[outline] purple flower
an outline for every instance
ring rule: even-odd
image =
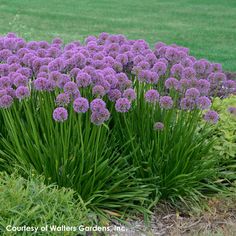
[[[210,83],[205,79],[199,79],[197,85],[197,87],[200,92],[200,93],[205,95],[208,94],[208,93],[210,89]]]
[[[167,67],[165,63],[163,62],[158,62],[156,63],[155,63],[152,69],[152,70],[158,74],[160,76],[165,74],[166,73]]]
[[[164,128],[164,124],[161,122],[156,122],[153,127],[154,130],[157,131],[162,131]]]
[[[87,111],[89,108],[89,103],[87,99],[82,97],[78,97],[80,98],[75,99],[73,105],[74,111],[78,113],[83,113],[87,112]]]
[[[91,117],[91,122],[96,125],[100,125],[102,124],[109,119],[110,115],[110,111],[109,113],[108,109],[104,108],[102,109],[98,112],[92,112]]]
[[[23,86],[19,86],[16,90],[15,93],[17,98],[19,99],[23,99],[30,96],[30,92],[28,88],[28,87]]]
[[[191,98],[182,98],[180,102],[180,106],[182,110],[192,110],[194,109],[196,104],[195,100],[194,100]]]
[[[34,80],[33,84],[34,82],[34,88],[39,91],[43,91],[47,89],[47,83],[48,85],[47,81],[49,81],[45,78],[41,77],[39,78],[38,78],[35,80]]]
[[[219,117],[218,113],[212,110],[210,110],[206,112],[204,116],[204,120],[210,123],[213,123],[214,124],[218,122]]]
[[[0,78],[0,89],[4,89],[7,88],[11,86],[11,82],[9,77],[5,76],[4,76]]]
[[[14,85],[17,87],[22,86],[26,86],[28,83],[28,78],[20,74],[16,76],[14,80]]]
[[[123,97],[129,99],[127,100],[132,101],[136,99],[136,91],[135,93],[134,89],[128,88],[130,89],[126,89],[123,93]]]
[[[191,67],[187,67],[183,69],[182,74],[182,78],[185,79],[191,79],[189,80],[195,79],[196,75],[196,74],[195,70]]]
[[[93,96],[99,97],[103,97],[106,93],[104,87],[100,85],[97,85],[93,87],[92,92]]]
[[[228,112],[236,116],[236,107],[229,107],[228,110]]]
[[[176,89],[176,91],[179,87],[179,81],[177,79],[173,78],[168,78],[165,82],[165,87],[168,89]]]
[[[175,77],[180,78],[182,75],[182,71],[183,73],[184,67],[180,64],[176,64],[172,66],[171,69],[171,75]]]
[[[68,114],[67,110],[63,107],[60,107],[56,108],[53,112],[53,119],[58,122],[62,122],[66,120],[67,120],[68,116]]]
[[[88,87],[90,85],[91,81],[91,76],[87,73],[83,72],[79,72],[76,77],[76,82],[79,88],[80,87]]]
[[[7,95],[4,95],[0,97],[0,107],[3,108],[8,108],[12,105],[13,101],[13,98],[11,96]]]
[[[160,96],[157,90],[151,89],[152,90],[148,90],[145,94],[145,100],[150,103],[154,103],[158,102]]]
[[[108,97],[110,101],[114,102],[120,98],[121,98],[121,92],[117,89],[111,89],[108,93]]]
[[[90,104],[90,108],[92,111],[93,112],[99,112],[105,108],[106,108],[106,103],[101,99],[97,98],[93,100]]]
[[[64,106],[69,104],[70,102],[70,97],[69,95],[65,93],[63,93],[59,94],[56,98],[56,104],[59,106]]]
[[[194,88],[190,88],[186,90],[185,95],[186,98],[195,99],[199,97],[200,95],[200,93],[198,89]]]
[[[208,97],[204,96],[200,96],[202,97],[197,98],[197,104],[198,108],[204,110],[204,109],[208,109],[211,105],[211,101]]]
[[[116,111],[121,112],[121,113],[128,112],[131,107],[131,102],[126,98],[120,98],[116,101],[115,106]]]
[[[161,107],[165,109],[171,109],[173,105],[173,101],[171,97],[169,96],[163,96],[161,97],[159,102],[160,106]]]
[[[64,85],[64,89],[65,93],[72,94],[75,92],[76,92],[76,91],[78,88],[75,82],[70,81],[68,82]]]

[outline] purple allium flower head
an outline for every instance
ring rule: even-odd
[[[90,108],[92,111],[93,112],[99,112],[103,109],[106,108],[106,103],[101,99],[97,98],[93,100],[90,104]]]
[[[210,123],[213,123],[214,124],[218,122],[219,116],[217,112],[212,110],[210,110],[206,112],[204,116],[204,120]]]
[[[91,117],[91,122],[96,125],[100,125],[102,124],[109,119],[110,115],[110,112],[107,110],[109,109],[103,108],[98,112],[92,112]]]
[[[108,93],[108,97],[110,101],[114,102],[120,98],[121,98],[121,94],[122,95],[120,91],[121,90],[115,89],[111,89]]]
[[[186,90],[185,95],[186,98],[195,99],[199,97],[200,95],[200,93],[198,89],[194,88],[190,88]]]
[[[69,95],[65,93],[63,93],[59,94],[56,98],[56,104],[59,106],[64,106],[69,104],[70,102],[70,97]]]
[[[0,108],[8,108],[12,105],[13,101],[13,98],[11,96],[7,95],[4,95],[0,97]]]
[[[161,122],[156,122],[153,127],[154,130],[157,131],[162,131],[164,128],[164,124]]]
[[[57,58],[55,59],[51,62],[48,64],[48,67],[50,71],[62,71],[64,69],[65,65],[64,61],[60,58]]]
[[[39,91],[43,91],[47,89],[47,83],[48,85],[47,81],[49,81],[45,78],[41,77],[39,78],[38,78],[35,80],[34,80],[33,84],[34,82],[34,88]]]
[[[171,97],[169,96],[164,96],[160,97],[160,102],[159,100],[160,107],[164,108],[165,109],[171,109],[173,105],[173,101]]]
[[[183,67],[187,68],[188,67],[192,67],[193,66],[193,62],[190,58],[186,58],[181,60],[181,65],[182,63]]]
[[[64,85],[64,90],[66,93],[73,94],[78,88],[75,82],[70,81],[68,82]]]
[[[28,78],[20,74],[19,75],[15,77],[14,81],[14,85],[17,87],[22,86],[27,86],[28,82]]]
[[[184,68],[181,64],[174,64],[171,68],[171,76],[179,78],[183,77],[182,76],[182,75]]]
[[[76,80],[76,84],[77,82],[78,87],[88,87],[91,83],[91,76],[87,73],[83,72],[79,72],[77,75]]]
[[[32,76],[32,72],[31,69],[22,67],[23,68],[20,68],[15,72],[19,73],[28,78]]]
[[[0,64],[0,76],[7,76],[9,72],[9,65],[7,64]]]
[[[3,95],[8,95],[7,92],[7,90],[5,89],[0,89],[0,97],[5,96]]]
[[[211,105],[211,101],[208,97],[204,96],[200,96],[202,97],[198,97],[196,101],[197,105],[198,108],[202,110],[206,109],[210,109],[209,108]]]
[[[57,83],[60,81],[63,75],[64,74],[59,73],[61,72],[55,71],[51,71],[53,72],[50,72],[48,76],[49,80],[53,81]],[[39,77],[39,74],[38,75]]]
[[[70,72],[70,76],[74,78],[76,78],[78,74],[81,70],[82,69],[77,68],[73,68]]]
[[[0,89],[4,89],[10,87],[11,85],[11,81],[9,77],[8,76],[4,76],[0,78]]]
[[[125,54],[118,54],[116,58],[116,61],[122,64],[122,65],[126,65],[128,62],[128,56]]]
[[[160,76],[165,74],[167,69],[167,65],[163,62],[159,62],[155,63],[152,69],[152,70],[158,74]]]
[[[132,101],[136,99],[136,91],[135,93],[134,89],[130,88],[128,89],[126,89],[123,93],[123,97],[129,99],[127,100]]]
[[[64,87],[66,83],[71,81],[69,76],[64,74],[62,74],[62,76],[59,80],[57,84],[59,88],[62,88],[60,89],[64,88]]]
[[[150,64],[146,61],[142,61],[140,62],[139,62],[137,66],[141,68],[143,70],[149,70],[150,68]]]
[[[157,90],[151,89],[152,90],[148,90],[145,94],[145,100],[150,103],[154,103],[158,102],[160,96]]]
[[[203,74],[205,71],[205,62],[203,60],[199,60],[197,61],[193,64],[193,68],[194,68],[197,74]]]
[[[89,108],[89,103],[87,99],[82,97],[78,97],[80,98],[75,99],[73,103],[73,107],[75,112],[79,113],[83,113],[87,112],[87,111]]]
[[[11,64],[18,63],[20,62],[19,58],[17,56],[13,55],[13,56],[8,57],[7,62],[7,64]]]
[[[224,83],[226,80],[226,75],[225,74],[221,72],[217,72],[216,74],[215,72],[214,78],[214,82],[218,84]]]
[[[195,107],[196,103],[194,99],[190,98],[182,98],[180,102],[180,106],[182,110],[193,110]]]
[[[180,85],[179,86],[179,81],[177,79],[173,78],[168,78],[165,82],[165,87],[168,89],[176,89],[177,90],[178,89]]]
[[[19,99],[23,99],[30,96],[30,92],[28,88],[28,87],[23,86],[19,86],[16,90],[15,93],[17,98]]]
[[[232,107],[232,106],[228,108],[228,112],[236,116],[236,107]]]
[[[212,71],[215,72],[222,72],[222,65],[218,63],[212,63]]]
[[[130,110],[131,106],[131,102],[126,98],[120,98],[116,101],[115,106],[116,111],[123,113],[128,112]]]
[[[14,98],[16,97],[15,90],[13,88],[10,87],[5,89],[7,93],[7,95],[12,96],[10,97]],[[1,94],[0,96],[1,98]]]
[[[179,58],[178,50],[177,49],[172,47],[169,47],[166,49],[165,56],[169,61],[173,62],[177,62]]]
[[[67,120],[68,116],[68,114],[67,110],[63,107],[60,107],[56,108],[53,112],[53,119],[58,122],[65,122],[63,121]]]
[[[196,74],[195,70],[191,67],[187,67],[183,69],[182,74],[182,78],[187,79],[191,79],[189,80],[195,79],[196,75]]]
[[[96,85],[92,88],[92,92],[93,96],[100,97],[106,96],[105,95],[106,93],[104,87],[100,85]]]
[[[210,89],[210,83],[205,79],[199,79],[197,85],[197,87],[201,94],[206,95],[207,95]]]
[[[145,60],[152,66],[157,62],[157,59],[154,53],[150,53],[145,56]]]

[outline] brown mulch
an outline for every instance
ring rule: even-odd
[[[236,236],[236,198],[213,198],[208,201],[208,210],[206,210],[197,214],[196,213],[180,212],[172,207],[168,204],[164,203],[158,205],[155,210],[151,220],[151,225],[146,226],[143,220],[141,219],[133,221],[129,221],[129,226],[126,226],[126,232],[114,232],[109,235],[116,236],[150,236],[154,235],[161,236],[192,236],[196,235],[205,236],[219,235],[226,236]],[[113,225],[120,225],[120,224],[114,221]]]

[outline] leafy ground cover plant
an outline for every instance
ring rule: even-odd
[[[215,159],[208,156],[212,141],[207,138],[212,134],[208,124],[204,126],[200,135],[197,128],[202,115],[207,123],[213,124],[218,121],[218,115],[214,110],[210,110],[212,97],[226,97],[236,91],[236,82],[227,79],[220,64],[211,63],[204,59],[198,60],[190,55],[187,48],[164,44],[160,42],[156,44],[153,51],[144,40],[128,40],[122,35],[110,35],[104,32],[97,37],[89,36],[83,45],[77,41],[64,45],[60,39],[54,39],[52,43],[44,42],[28,42],[12,33],[0,38],[0,104],[2,117],[6,132],[2,134],[1,144],[5,147],[1,154],[8,160],[15,160],[23,167],[29,169],[33,167],[39,174],[44,173],[47,182],[55,182],[62,186],[74,188],[91,207],[102,210],[117,210],[129,208],[145,212],[142,206],[152,191],[154,198],[161,196],[172,199],[193,193],[197,193],[209,188],[208,181],[215,176]]]
[[[215,128],[214,136],[216,137],[216,142],[212,149],[213,153],[217,156],[220,163],[222,173],[225,178],[231,181],[235,181],[236,177],[235,178],[236,162],[236,106],[236,96],[231,96],[222,100],[218,98],[214,99],[213,105],[214,109],[219,112],[220,119],[219,124]]]
[[[43,177],[32,176],[32,174],[29,179],[24,179],[16,172],[10,175],[9,175],[4,172],[0,172],[0,229],[1,235],[29,235],[29,232],[17,232],[12,231],[8,232],[6,229],[7,226],[23,226],[25,225],[33,227],[39,227],[39,229],[36,234],[39,235],[52,235],[56,232],[52,233],[48,227],[48,232],[41,232],[40,229],[41,226],[72,226],[87,225],[91,224],[89,217],[89,213],[84,203],[79,198],[75,199],[76,192],[72,190],[63,188],[58,189],[56,186],[52,185],[45,186]],[[67,235],[76,235],[78,234],[72,231],[67,233]]]

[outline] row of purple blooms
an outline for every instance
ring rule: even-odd
[[[32,89],[40,91],[53,91],[56,89],[64,90],[56,97],[56,103],[59,109],[72,101],[76,112],[76,106],[82,99],[80,93],[82,89],[91,88],[94,97],[102,98],[106,95],[110,101],[115,102],[116,110],[120,112],[126,111],[130,109],[132,100],[136,99],[135,91],[132,89],[134,82],[126,75],[135,74],[140,82],[154,85],[158,87],[159,81],[165,80],[165,94],[168,95],[168,91],[173,89],[182,94],[182,99],[180,105],[182,109],[192,109],[196,106],[202,109],[207,109],[210,105],[210,101],[207,96],[226,96],[236,91],[236,85],[235,81],[227,80],[225,75],[222,71],[221,65],[216,63],[211,63],[204,59],[198,60],[188,54],[188,49],[174,45],[168,46],[163,43],[157,43],[152,51],[144,40],[128,40],[122,35],[110,35],[106,33],[101,33],[98,37],[90,36],[85,40],[85,46],[78,41],[70,43],[64,46],[60,39],[54,39],[51,44],[45,41],[37,42],[25,42],[23,38],[18,38],[15,34],[9,33],[6,37],[0,37],[0,107],[9,107],[12,103],[14,98],[22,99],[29,96]],[[160,96],[158,92],[152,99],[153,90],[149,90],[145,97],[147,101],[158,100],[160,104],[171,107],[172,98],[168,96]],[[105,121],[109,118],[109,112],[105,105],[101,111],[92,111],[91,121],[98,124]],[[64,117],[67,112],[63,111]]]

